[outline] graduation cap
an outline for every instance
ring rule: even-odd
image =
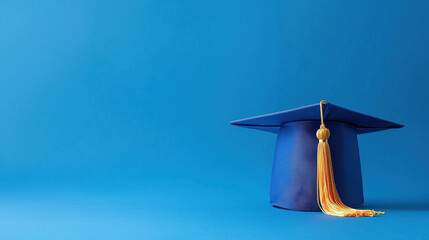
[[[270,202],[273,206],[292,210],[307,211],[322,211],[327,214],[337,216],[372,216],[385,213],[372,210],[361,210],[355,209],[363,204],[363,197],[362,178],[357,135],[367,133],[403,127],[403,125],[346,109],[327,102],[323,100],[318,104],[311,105],[295,109],[234,121],[230,124],[242,127],[276,133],[277,137],[272,173],[270,192]],[[328,138],[331,145],[328,144]]]

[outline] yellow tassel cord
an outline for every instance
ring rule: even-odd
[[[339,196],[336,187],[334,179],[330,148],[327,140],[330,136],[330,131],[325,127],[323,117],[323,110],[322,105],[327,101],[323,100],[320,102],[321,124],[320,128],[317,132],[316,135],[319,140],[317,158],[317,186],[318,204],[320,208],[325,214],[343,217],[365,217],[369,216],[371,217],[377,214],[384,214],[385,212],[370,210],[360,210],[351,208],[344,205]]]

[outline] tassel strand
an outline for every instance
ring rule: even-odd
[[[316,135],[319,140],[317,156],[317,199],[319,207],[325,214],[343,217],[372,217],[378,214],[385,214],[385,212],[370,210],[364,210],[354,209],[347,206],[342,202],[337,191],[334,179],[330,148],[328,143],[328,139],[330,136],[330,131],[324,126],[323,111],[322,105],[328,101],[323,100],[320,102],[321,124],[320,128],[317,132]]]

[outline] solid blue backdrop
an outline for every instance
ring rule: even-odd
[[[0,1],[0,239],[241,239],[354,238],[379,237],[394,239],[428,239],[429,195],[428,109],[427,100],[429,85],[429,2],[420,0],[400,1],[269,1],[239,0],[199,1],[195,0],[175,1],[53,1],[14,1]],[[295,212],[272,208],[268,203],[270,175],[276,135],[229,126],[231,120],[318,103],[322,98],[341,106],[403,124],[406,128],[359,136],[365,199],[365,207],[385,210],[387,214],[379,217],[358,219],[332,217],[316,212]]]

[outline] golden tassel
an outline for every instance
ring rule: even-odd
[[[330,148],[328,143],[328,139],[330,136],[330,131],[324,126],[323,111],[322,104],[328,101],[323,100],[320,102],[321,124],[320,128],[317,132],[316,135],[319,140],[317,156],[317,198],[319,207],[325,214],[343,217],[365,217],[369,216],[372,217],[377,214],[385,214],[385,212],[370,210],[360,210],[351,208],[344,205],[339,196],[336,187],[334,179],[331,157]]]

